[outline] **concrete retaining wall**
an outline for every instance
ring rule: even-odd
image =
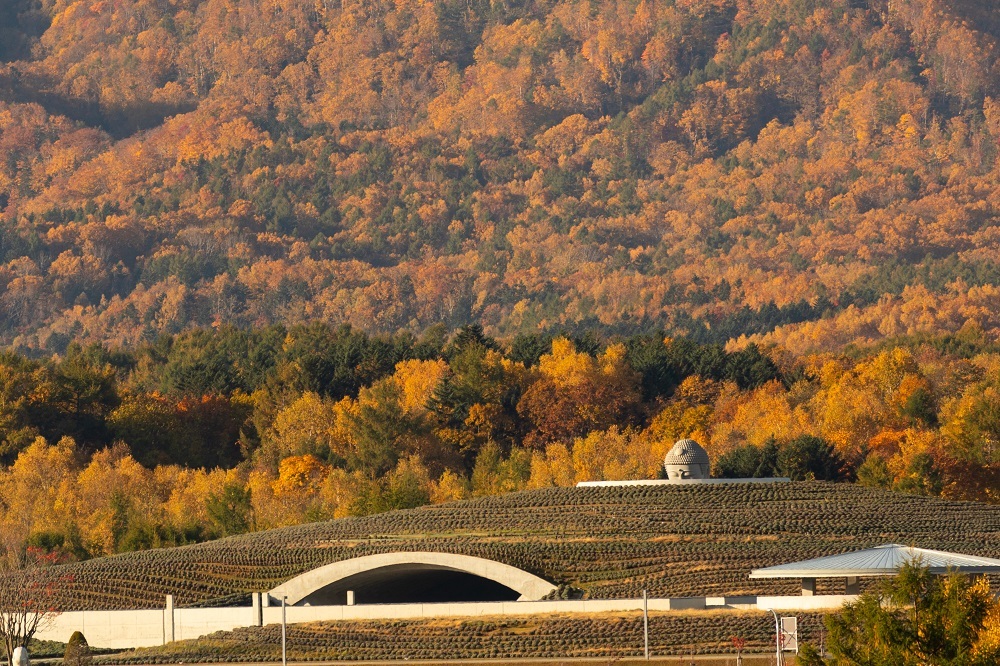
[[[841,607],[844,603],[856,600],[858,595],[822,595],[820,596],[763,596],[757,597],[756,608],[762,609],[807,611],[835,609]]]
[[[67,642],[74,630],[82,631],[91,646],[121,649],[161,645],[172,640],[194,639],[214,632],[244,627],[281,623],[281,606],[255,607],[67,612],[57,616],[35,635],[40,639]],[[346,620],[413,619],[443,617],[463,617],[573,613],[593,613],[642,611],[642,599],[538,601],[312,606],[286,606],[287,623]],[[699,610],[728,608],[748,610],[770,608],[777,610],[822,610],[839,608],[843,603],[857,597],[838,595],[806,597],[703,597],[648,599],[649,611]]]
[[[792,480],[786,477],[768,477],[766,478],[734,478],[680,479],[634,480],[608,481],[586,481],[577,483],[576,487],[614,487],[637,486],[672,486],[695,485],[742,484],[757,484],[786,483]]]
[[[197,638],[219,631],[226,631],[241,627],[254,626],[258,624],[255,620],[252,607],[235,607],[231,608],[212,608],[180,609],[174,610],[175,640],[184,640]],[[280,610],[276,621],[280,623]]]
[[[74,631],[81,630],[90,645],[97,647],[118,648],[145,647],[165,644],[167,633],[164,627],[168,614],[162,610],[66,612],[46,621],[36,634],[37,639],[67,642]]]

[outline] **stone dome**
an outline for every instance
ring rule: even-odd
[[[666,455],[664,461],[664,465],[679,465],[702,464],[707,465],[710,463],[708,454],[704,448],[694,440],[690,439],[682,439],[677,441]]]
[[[678,481],[705,479],[709,479],[710,461],[705,449],[695,441],[690,439],[682,439],[677,441],[664,458],[664,466],[669,480]]]

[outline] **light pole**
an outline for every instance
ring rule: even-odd
[[[781,637],[780,622],[776,612],[772,609],[768,608],[763,610],[769,611],[773,615],[775,620],[776,634],[776,666],[782,666]]]
[[[644,650],[645,660],[649,661],[649,643],[648,620],[648,601],[647,592],[644,588],[643,593],[643,615],[644,637]]]
[[[286,603],[287,597],[282,595],[282,631],[281,635],[282,647],[282,666],[287,666],[286,636]]]

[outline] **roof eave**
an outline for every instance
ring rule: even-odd
[[[817,578],[832,578],[874,576],[892,576],[898,574],[898,567],[889,569],[870,569],[818,570],[813,571],[807,570],[793,570],[777,572],[769,572],[765,570],[754,570],[747,576],[751,579]],[[950,573],[971,574],[995,574],[1000,573],[1000,568],[994,567],[961,567],[957,568],[935,567],[929,567],[929,572],[936,575],[942,575]]]

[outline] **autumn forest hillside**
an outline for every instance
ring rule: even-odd
[[[627,334],[663,328],[717,343],[747,335],[801,352],[919,332],[955,332],[971,320],[992,334],[997,321],[996,176],[1000,116],[996,44],[1000,20],[992,4],[963,0],[684,0],[363,2],[323,0],[21,0],[4,4],[0,78],[0,336],[24,350],[62,353],[70,340],[131,345],[193,326],[292,323],[320,319],[379,333],[480,322],[492,335],[591,327]]]
[[[974,0],[14,0],[0,4],[0,346],[0,548],[10,561],[78,559],[326,519],[588,480],[655,477],[673,440],[691,436],[705,444],[717,475],[831,480],[953,499],[1000,501],[1000,9]]]

